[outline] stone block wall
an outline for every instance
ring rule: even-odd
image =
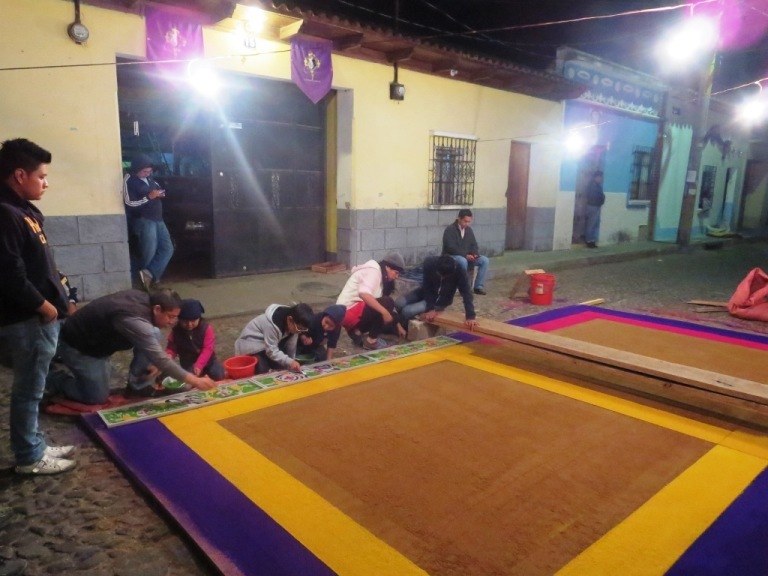
[[[106,294],[131,287],[128,241],[126,220],[123,214],[111,215],[69,216],[54,216],[46,217],[44,226],[46,235],[53,249],[56,262],[60,271],[67,275],[72,286],[77,286],[80,300],[89,301]]]
[[[351,267],[369,260],[383,258],[388,252],[397,251],[402,254],[408,266],[419,265],[426,256],[440,254],[442,247],[443,230],[456,219],[459,210],[432,210],[425,208],[412,209],[378,209],[360,210],[338,209],[338,246],[337,259]],[[474,217],[473,228],[482,254],[493,256],[503,254],[506,231],[506,208],[471,209]]]

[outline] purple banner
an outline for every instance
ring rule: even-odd
[[[174,60],[189,60],[204,57],[202,25],[184,13],[172,10],[147,6],[145,10],[146,28],[146,49],[147,59],[151,61]]]
[[[291,79],[305,94],[313,103],[317,103],[330,91],[333,77],[333,71],[331,58],[332,42],[323,40],[303,38],[296,36],[291,41]]]

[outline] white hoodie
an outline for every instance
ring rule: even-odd
[[[349,308],[362,301],[360,294],[365,293],[370,294],[377,299],[382,296],[383,290],[382,273],[380,264],[375,260],[369,260],[363,264],[353,267],[351,274],[340,294],[337,299],[336,304],[342,305],[349,309]]]
[[[277,325],[272,320],[274,313],[278,308],[287,306],[272,304],[260,315],[251,320],[242,331],[235,343],[235,354],[240,355],[253,355],[263,351],[266,353],[267,357],[283,366],[287,369],[295,358],[298,334],[290,335],[286,343],[286,353],[279,349],[280,341],[289,334],[283,333]]]

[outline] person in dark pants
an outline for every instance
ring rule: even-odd
[[[55,474],[71,470],[77,463],[68,457],[74,450],[74,446],[48,446],[39,428],[38,416],[50,363],[55,355],[60,328],[59,319],[67,317],[68,301],[44,228],[44,216],[32,203],[41,199],[48,185],[48,167],[52,158],[51,153],[25,138],[4,141],[0,149],[0,269],[3,273],[0,289],[0,337],[11,343],[9,349],[13,370],[13,380],[10,404],[10,443],[16,464],[15,471],[20,474]]]
[[[395,303],[402,326],[407,330],[409,320],[420,315],[425,321],[432,321],[439,313],[452,304],[457,289],[462,296],[465,313],[465,325],[470,330],[474,329],[477,324],[472,292],[470,288],[467,274],[459,264],[449,255],[427,257],[422,265],[423,272],[422,283],[420,287],[397,299]]]
[[[340,334],[344,317],[347,309],[340,305],[333,305],[328,307],[322,312],[314,315],[307,333],[298,335],[297,354],[304,357],[311,357],[315,363],[328,360],[333,358]]]
[[[603,171],[595,171],[590,182],[587,187],[586,192],[585,225],[585,240],[587,248],[597,248],[597,243],[599,235],[601,212],[602,207],[605,201],[605,196],[603,190]]]
[[[178,318],[182,301],[176,292],[165,289],[148,294],[140,290],[127,290],[97,298],[82,308],[65,322],[61,332],[57,354],[66,368],[49,373],[47,385],[52,394],[61,394],[74,401],[93,405],[105,403],[109,397],[111,376],[110,355],[121,350],[133,350],[125,395],[131,397],[156,397],[170,392],[155,386],[157,376],[164,374],[204,391],[216,387],[215,381],[206,376],[199,376],[186,371],[167,356],[160,342],[161,336],[160,330],[173,326]]]
[[[471,224],[473,220],[473,215],[470,209],[461,209],[455,222],[446,227],[443,236],[442,253],[452,256],[466,273],[471,266],[478,268],[474,284],[474,293],[480,295],[486,295],[485,280],[489,263],[488,257],[479,254],[479,249]]]
[[[146,291],[159,282],[174,252],[172,241],[168,230],[163,220],[162,200],[165,196],[165,192],[159,184],[151,178],[153,168],[151,159],[141,153],[132,160],[130,172],[124,179],[123,195],[128,223],[129,233],[135,243],[135,273]]]

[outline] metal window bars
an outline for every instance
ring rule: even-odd
[[[431,205],[472,205],[474,198],[474,189],[476,154],[476,139],[434,134],[431,137],[430,181]]]

